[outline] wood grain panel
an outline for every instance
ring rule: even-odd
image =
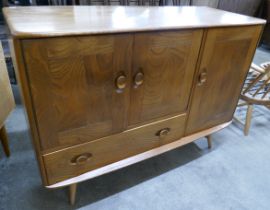
[[[69,148],[60,151],[45,155],[43,158],[46,166],[49,183],[52,184],[69,178],[74,177],[91,170],[101,167],[128,157],[134,155],[138,154],[157,147],[174,141],[179,139],[183,136],[185,124],[186,114],[182,115],[158,122],[126,131],[122,133],[114,135]],[[161,138],[157,135],[161,130],[170,128],[169,132],[165,137]],[[74,164],[74,158],[80,158],[85,155],[89,160],[80,161],[78,164]]]
[[[183,113],[187,110],[188,101],[192,84],[193,77],[201,42],[202,34],[202,30],[194,30],[190,31],[167,32],[153,33],[144,33],[136,34],[134,43],[133,68],[133,79],[138,72],[142,72],[144,75],[143,84],[138,87],[134,85],[134,81],[131,85],[131,94],[129,116],[129,125],[139,124],[149,120],[168,115]]]
[[[77,37],[34,40],[27,40],[23,42],[25,54],[25,57],[31,90],[35,107],[35,111],[41,139],[42,150],[49,151],[72,145],[111,134],[122,131],[126,125],[126,118],[129,96],[128,87],[122,93],[116,92],[115,79],[120,74],[124,74],[127,78],[128,82],[131,67],[132,49],[132,35],[113,35],[115,36],[83,37]]]
[[[227,28],[211,29],[208,31],[204,48],[203,55],[196,81],[196,85],[191,105],[186,134],[190,134],[231,120],[237,104],[241,90],[255,51],[262,28],[261,26],[251,26],[249,27]],[[203,74],[206,80],[201,83],[199,81]]]
[[[24,58],[23,53],[23,49],[21,40],[15,39],[10,39],[9,42],[12,59],[20,92],[21,98],[22,99],[24,108],[27,114],[26,116],[27,120],[27,124],[30,129],[31,134],[32,138],[32,142],[35,149],[36,158],[37,158],[39,164],[39,168],[43,184],[46,185],[48,184],[47,179],[45,168],[43,163],[43,159],[41,155],[41,150],[40,152],[41,147],[39,139],[39,134],[36,122],[36,120],[34,112],[34,106],[32,102],[32,97],[28,81],[27,73],[26,72]]]

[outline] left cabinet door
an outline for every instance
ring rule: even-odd
[[[127,111],[129,100],[129,86],[132,52],[132,35],[101,35],[103,36],[68,37],[31,40],[27,40],[23,41],[23,48],[30,88],[38,126],[42,150],[53,151],[65,147],[92,140],[122,131],[126,126]]]

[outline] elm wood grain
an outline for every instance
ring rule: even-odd
[[[5,126],[2,126],[2,128],[0,128],[0,140],[3,147],[3,149],[7,157],[11,156],[10,155],[10,151],[9,147],[7,134],[6,131]]]
[[[58,38],[49,39],[29,40],[23,41],[23,46],[26,65],[29,78],[29,83],[35,108],[35,113],[39,127],[41,150],[54,150],[92,140],[115,133],[123,131],[126,127],[126,122],[129,99],[129,87],[123,87],[120,92],[118,87],[116,87],[115,80],[121,76],[126,78],[126,84],[130,83],[131,62],[132,54],[132,35],[117,35],[82,37]]]
[[[49,189],[59,188],[71,185],[75,183],[78,183],[94,178],[117,170],[131,165],[156,156],[164,153],[174,149],[192,142],[198,139],[214,133],[223,129],[230,125],[231,121],[230,122],[224,123],[202,131],[193,134],[185,137],[183,137],[175,141],[147,151],[127,158],[99,168],[85,173],[73,178],[67,179],[63,181],[50,185],[49,185],[45,187]]]
[[[27,112],[26,117],[27,119],[28,127],[30,127],[30,130],[32,138],[32,142],[35,148],[35,152],[38,163],[42,181],[44,185],[48,185],[47,178],[43,161],[41,154],[41,148],[40,146],[39,135],[37,127],[38,126],[36,120],[34,112],[35,109],[32,102],[32,97],[28,81],[27,73],[25,67],[23,54],[22,45],[21,41],[17,39],[10,39],[9,42],[13,64],[15,69],[16,77],[17,78],[21,97],[23,102],[24,108]]]
[[[184,31],[152,33],[141,33],[135,34],[134,43],[133,64],[132,73],[134,80],[131,86],[129,116],[129,126],[147,121],[156,118],[173,114],[178,114],[186,112],[196,64],[203,32],[202,30],[182,30]],[[135,78],[139,74],[143,74],[143,81],[140,85],[136,84]]]
[[[169,143],[181,138],[184,133],[184,128],[186,117],[187,116],[184,114],[169,119],[125,131],[121,133],[102,138],[97,140],[82,144],[48,154],[43,156],[49,183],[51,185],[70,178],[78,176],[88,171],[93,170],[123,159]],[[166,135],[161,135],[161,132],[165,129],[169,130]],[[88,154],[88,158],[85,158],[81,161],[77,159]]]
[[[198,79],[192,99],[191,104],[191,109],[188,117],[188,121],[186,135],[214,126],[232,119],[239,97],[241,90],[251,62],[262,30],[262,26],[251,26],[247,27],[221,28],[208,30],[203,52],[203,56],[200,65],[200,69],[197,76]],[[205,74],[206,80],[200,81],[202,74]]]
[[[200,64],[203,57],[204,56],[203,51],[206,41],[207,29],[203,30],[202,41],[200,45],[199,55],[198,56],[196,65],[195,69],[195,73],[193,79],[191,91],[188,103],[187,113],[187,117],[188,115],[189,117],[192,106],[191,105],[194,93],[195,92],[198,81],[198,77],[200,69]],[[188,124],[188,119],[186,120],[185,129],[185,134],[186,136],[186,132]]]
[[[79,35],[112,33],[146,31],[186,29],[191,28],[205,28],[250,25],[266,24],[265,20],[250,17],[215,9],[206,7],[175,7],[171,6],[165,7],[149,7],[131,6],[127,7],[121,6],[60,6],[48,7],[44,6],[40,7],[32,6],[34,7],[21,7],[3,8],[4,15],[12,35],[19,38],[28,38],[47,37]]]

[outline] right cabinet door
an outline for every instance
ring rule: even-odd
[[[219,124],[227,122],[231,120],[237,104],[241,90],[255,51],[262,27],[260,26],[246,26],[244,27],[223,28],[209,29],[206,36],[206,39],[202,53],[201,58],[200,66],[196,77],[195,86],[192,98],[186,133],[189,134],[209,128]]]

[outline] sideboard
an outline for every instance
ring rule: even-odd
[[[70,186],[72,204],[75,198],[76,184],[83,181],[115,170],[157,155],[206,136],[227,126],[231,121],[238,102],[240,92],[256,49],[265,21],[260,19],[250,17],[205,7],[155,7],[87,6],[58,6],[54,7],[26,7],[4,8],[4,14],[12,36],[11,42],[13,58],[27,113],[37,157],[44,185],[49,188]]]

